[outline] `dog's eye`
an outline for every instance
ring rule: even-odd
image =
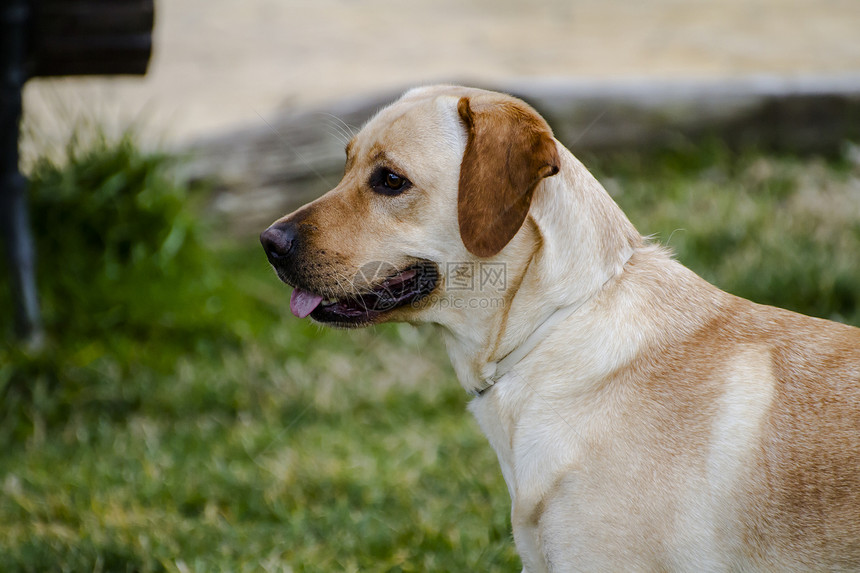
[[[398,190],[404,185],[405,181],[403,178],[394,173],[390,172],[386,174],[386,178],[384,183],[386,187],[392,190]]]
[[[411,186],[409,180],[386,168],[380,168],[374,172],[371,177],[370,184],[374,191],[386,195],[395,195],[403,192]]]

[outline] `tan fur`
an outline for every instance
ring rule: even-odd
[[[751,303],[716,289],[642,238],[589,172],[551,136],[548,125],[527,105],[506,95],[451,86],[414,89],[373,118],[349,145],[345,179],[327,195],[279,221],[298,223],[304,251],[299,265],[306,287],[328,296],[345,296],[373,286],[354,280],[358,268],[377,260],[400,268],[418,261],[433,261],[442,275],[437,289],[421,303],[395,309],[379,319],[437,324],[463,388],[474,392],[486,387],[507,355],[531,344],[544,321],[567,308],[572,313],[538,339],[532,349],[469,405],[496,452],[511,496],[514,537],[526,571],[860,571],[860,329]],[[504,263],[508,280],[500,293],[456,290],[447,270],[452,262],[468,264]],[[412,181],[411,189],[395,197],[376,194],[367,186],[371,171],[383,163]],[[469,305],[494,296],[501,302],[496,306]]]

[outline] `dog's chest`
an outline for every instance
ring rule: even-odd
[[[720,557],[711,551],[711,531],[701,525],[709,523],[710,509],[693,500],[701,498],[703,483],[691,475],[698,473],[689,463],[671,468],[657,464],[642,443],[654,440],[639,431],[639,439],[635,439],[636,430],[622,413],[609,414],[603,404],[590,403],[587,408],[554,406],[529,383],[503,385],[504,377],[493,390],[473,401],[469,407],[495,451],[512,500],[512,524],[517,547],[529,572],[553,570],[549,561],[580,564],[584,570],[622,570],[637,563],[671,563],[682,568],[689,563],[719,563]],[[660,500],[656,503],[642,504],[642,499]]]
[[[514,465],[513,451],[514,421],[508,414],[503,421],[503,409],[497,401],[488,396],[481,396],[469,403],[469,408],[496,454],[500,465],[501,470],[512,500],[515,498],[514,479],[513,469]]]

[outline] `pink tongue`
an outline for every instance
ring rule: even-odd
[[[292,312],[296,317],[303,318],[307,317],[319,304],[322,300],[322,296],[314,294],[310,292],[296,288],[292,291],[290,303],[290,308]]]

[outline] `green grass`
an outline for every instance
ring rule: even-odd
[[[31,173],[40,252],[40,281],[50,339],[47,349],[34,355],[13,346],[7,321],[0,349],[0,385],[3,395],[0,429],[0,571],[520,571],[510,534],[508,495],[494,455],[465,408],[466,399],[432,330],[398,325],[346,332],[321,329],[288,315],[288,291],[272,275],[255,238],[223,240],[220,221],[197,222],[205,190],[189,190],[169,174],[172,158],[140,152],[129,139],[70,151],[70,161],[59,166],[44,162]],[[629,157],[599,163],[596,171],[639,229],[669,243],[683,262],[727,290],[761,301],[860,325],[860,185],[856,168],[837,162],[746,153],[736,157],[713,146],[702,151]],[[0,284],[0,305],[9,308],[5,284]]]
[[[755,153],[733,154],[713,143],[701,150],[633,157],[596,170],[638,229],[672,248],[678,259],[709,281],[734,294],[759,302],[841,322],[860,323],[860,167],[843,162],[760,155]]]

